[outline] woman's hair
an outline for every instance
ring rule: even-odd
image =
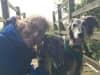
[[[16,22],[16,23],[19,27],[19,30],[21,30],[27,25],[31,25],[29,26],[34,27],[34,25],[41,26],[45,29],[48,30],[49,26],[49,23],[44,17],[40,16],[33,16],[26,18],[22,20],[19,20],[19,18]]]

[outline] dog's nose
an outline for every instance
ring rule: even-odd
[[[81,34],[77,35],[81,38],[83,38],[83,33],[79,33]]]

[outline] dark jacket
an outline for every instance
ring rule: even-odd
[[[8,23],[4,29],[0,32],[0,75],[25,75],[28,71],[28,66],[30,65],[31,61],[34,56],[34,54],[33,50],[28,48],[22,39],[19,33],[16,28],[13,24],[14,23]]]

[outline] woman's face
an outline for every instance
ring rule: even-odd
[[[45,27],[44,27],[41,25],[35,25],[37,26],[33,25],[35,26],[27,25],[23,28],[22,32],[22,36],[24,40],[24,41],[28,47],[33,47],[33,45],[41,43],[41,42],[44,37],[45,31],[46,31]]]

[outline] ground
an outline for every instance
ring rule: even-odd
[[[83,73],[80,75],[100,75],[100,73],[97,73],[84,64],[83,67],[83,69],[81,73]],[[37,64],[38,60],[37,59],[33,59],[32,61],[32,65],[33,63],[35,68],[38,67],[38,62]]]

